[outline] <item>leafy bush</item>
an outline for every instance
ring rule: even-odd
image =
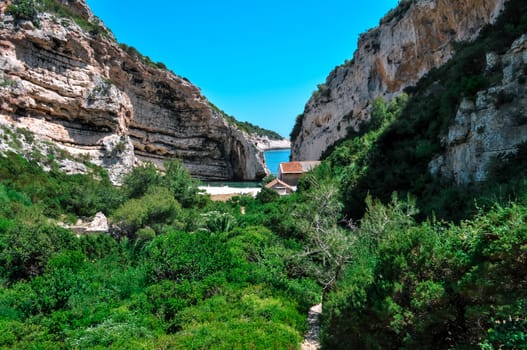
[[[154,164],[150,163],[146,163],[144,164],[133,168],[132,172],[126,175],[123,181],[123,188],[124,192],[128,198],[138,198],[144,195],[150,188],[161,184],[161,177],[157,169]]]
[[[96,18],[91,21],[76,13],[69,8],[70,7],[60,0],[39,0],[42,6],[42,10],[48,12],[53,13],[61,17],[66,18],[72,19],[78,26],[88,33],[93,36],[101,35],[105,37],[111,37],[111,35],[106,28],[102,25],[100,21]]]
[[[230,231],[234,228],[236,224],[236,220],[231,214],[227,212],[212,211],[202,214],[202,218],[204,219],[203,227],[200,229],[213,233],[225,233]]]
[[[181,161],[176,160],[166,161],[164,165],[165,169],[165,174],[162,179],[162,183],[169,189],[177,200],[182,206],[187,208],[192,207],[199,207],[204,204],[203,197],[198,195],[199,191],[198,186],[198,181],[192,178],[188,171],[184,167]]]
[[[13,16],[15,20],[27,20],[31,21],[36,24],[38,24],[38,16],[39,8],[37,0],[15,0],[7,7],[7,12]]]
[[[179,348],[185,349],[194,346],[213,349],[270,349],[274,348],[285,349],[295,349],[301,341],[297,329],[302,329],[304,324],[304,316],[299,314],[295,309],[294,305],[282,299],[262,295],[265,291],[253,290],[249,289],[229,295],[229,300],[224,296],[215,296],[203,304],[184,310],[176,319],[182,331],[175,336],[175,344],[179,344]]]
[[[154,281],[160,281],[164,279],[170,279],[175,281],[188,280],[201,280],[209,275],[219,271],[228,269],[231,265],[231,258],[219,236],[211,234],[207,232],[197,232],[192,234],[183,232],[172,232],[156,237],[146,248],[146,255],[148,259],[148,266],[150,278]]]
[[[358,231],[359,239],[354,247],[354,261],[349,265],[346,275],[325,303],[325,346],[337,349],[350,347],[367,348],[459,348],[478,345],[485,338],[484,344],[499,347],[518,347],[526,333],[522,327],[525,315],[522,306],[527,294],[521,272],[524,268],[524,251],[520,247],[527,243],[525,227],[526,210],[524,206],[512,205],[505,208],[497,207],[488,213],[457,226],[444,226],[438,223],[425,222],[418,225],[412,218],[413,208],[412,204],[403,204],[396,199],[388,206],[369,201],[368,210]]]
[[[179,205],[174,198],[171,192],[165,188],[161,187],[151,187],[145,195],[137,199],[133,198],[126,202],[114,212],[111,218],[124,232],[127,236],[134,237],[137,230],[144,227],[153,225],[170,224],[176,217],[179,209]]]
[[[71,232],[60,227],[42,223],[35,225],[29,225],[17,224],[9,227],[0,233],[0,276],[5,277],[12,282],[22,279],[27,279],[38,275],[43,272],[48,260],[52,254],[64,249],[75,250],[78,246],[78,242]]]
[[[29,198],[32,204],[37,204],[43,207],[44,214],[53,217],[58,217],[62,215],[85,216],[92,216],[99,211],[109,213],[110,209],[120,204],[121,198],[119,191],[109,180],[107,174],[103,174],[102,179],[95,179],[93,175],[86,176],[82,175],[67,175],[57,170],[45,172],[34,161],[28,161],[20,156],[10,152],[6,157],[0,157],[0,176],[4,184],[15,197],[15,192],[22,193],[25,198]],[[14,197],[10,205],[13,205]]]
[[[279,198],[279,194],[275,190],[267,188],[268,187],[262,187],[260,191],[256,196],[256,199],[262,203],[270,203],[278,199]]]
[[[199,195],[198,181],[194,180],[179,160],[171,160],[164,163],[165,173],[161,174],[153,163],[146,163],[133,169],[123,180],[123,189],[127,198],[138,198],[146,194],[152,187],[163,187],[169,190],[176,200],[184,207],[200,206],[204,205],[204,201],[203,197]]]

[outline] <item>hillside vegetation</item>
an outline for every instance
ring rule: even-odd
[[[297,193],[284,198],[265,188],[256,198],[241,196],[224,203],[214,202],[198,191],[197,184],[177,161],[167,162],[163,175],[150,163],[133,169],[120,188],[112,186],[105,171],[94,167],[89,175],[64,175],[51,163],[48,173],[13,152],[0,156],[0,349],[297,349],[307,328],[306,315],[310,306],[323,300],[322,340],[324,349],[527,349],[527,145],[521,145],[517,153],[497,161],[486,182],[470,187],[460,187],[429,175],[427,164],[442,149],[439,141],[454,116],[459,100],[500,80],[483,72],[484,55],[489,48],[502,53],[519,34],[527,32],[527,4],[522,0],[509,0],[507,9],[495,26],[484,29],[479,40],[471,44],[460,43],[457,53],[449,64],[428,74],[415,88],[389,102],[374,100],[371,122],[333,148],[321,165],[300,180]],[[110,233],[79,235],[63,227],[101,211],[111,219]]]
[[[260,127],[249,122],[237,120],[234,116],[229,115],[215,105],[211,103],[209,103],[212,108],[222,115],[223,118],[231,125],[235,126],[239,129],[251,135],[255,135],[260,136],[267,137],[271,140],[282,140],[283,138],[281,135],[274,131]]]
[[[97,178],[81,175],[68,176],[54,170],[45,173],[35,164],[12,153],[0,158],[0,349],[23,348],[67,349],[74,348],[185,349],[196,348],[219,349],[296,349],[307,326],[305,316],[309,307],[319,300],[321,288],[317,282],[319,263],[313,262],[311,272],[305,268],[302,257],[304,236],[288,217],[288,206],[285,202],[267,203],[243,197],[227,204],[211,202],[206,196],[198,194],[197,184],[177,161],[166,163],[166,173],[161,176],[151,164],[136,168],[125,180],[121,188],[112,186],[103,171]],[[79,235],[60,226],[59,222],[75,222],[78,217],[92,216],[98,211],[104,212],[114,225],[110,233]],[[242,204],[247,207],[247,214],[242,216],[239,209]]]
[[[470,186],[458,186],[430,175],[428,165],[433,156],[442,151],[441,137],[445,134],[463,97],[473,98],[476,92],[499,83],[502,77],[485,72],[485,54],[490,51],[503,53],[516,38],[527,31],[527,5],[522,1],[511,0],[495,25],[483,29],[479,39],[473,43],[459,43],[455,56],[443,67],[432,71],[405,94],[388,103],[380,99],[374,101],[371,122],[333,148],[326,156],[325,163],[310,176],[319,181],[335,182],[344,203],[344,216],[351,224],[354,239],[351,248],[351,258],[339,282],[325,297],[323,332],[325,349],[525,349],[527,342],[527,281],[523,273],[527,267],[527,182],[525,178],[527,162],[527,148],[525,144],[519,146],[517,153],[497,159],[485,182]],[[305,189],[311,187],[306,178]]]
[[[527,4],[520,0],[510,0],[496,24],[483,29],[478,40],[472,43],[457,43],[457,50],[453,58],[441,68],[434,69],[421,79],[415,87],[408,88],[406,92],[409,96],[403,95],[390,102],[385,102],[380,99],[373,101],[372,122],[363,124],[359,134],[350,129],[348,137],[326,153],[326,158],[341,186],[348,214],[355,218],[361,217],[365,209],[364,200],[368,193],[386,203],[390,200],[392,192],[397,191],[404,197],[408,194],[415,196],[422,218],[433,214],[440,218],[460,220],[477,212],[472,197],[480,196],[479,205],[492,201],[496,195],[505,198],[516,191],[515,185],[522,176],[516,171],[508,172],[509,177],[493,178],[488,184],[481,184],[472,188],[454,186],[430,175],[428,166],[433,157],[444,150],[441,141],[455,117],[458,107],[463,97],[474,98],[477,92],[501,82],[501,71],[489,72],[485,70],[486,54],[491,51],[502,55],[520,35],[527,32]],[[496,176],[501,171],[493,171]],[[521,152],[516,156],[522,158]]]

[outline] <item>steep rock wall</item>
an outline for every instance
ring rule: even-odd
[[[126,149],[129,142],[133,145],[133,157],[161,164],[167,158],[179,158],[194,177],[213,180],[254,180],[266,175],[263,155],[244,133],[228,123],[209,103],[196,86],[168,71],[154,67],[139,56],[128,53],[117,44],[111,35],[104,35],[105,29],[88,32],[81,29],[74,21],[51,14],[39,14],[40,24],[38,28],[28,21],[16,22],[6,12],[5,2],[0,8],[0,90],[0,115],[14,125],[28,128],[40,137],[51,140],[69,150],[89,154],[96,160],[105,157],[108,140],[122,139],[122,145],[117,150]],[[83,0],[62,1],[71,11],[89,21],[97,21]],[[125,152],[129,159],[131,152]]]
[[[503,69],[503,78],[501,84],[477,93],[475,101],[464,99],[457,112],[455,119],[442,142],[446,151],[432,160],[429,165],[430,173],[453,180],[459,184],[470,184],[485,180],[490,166],[496,158],[516,151],[518,145],[527,141],[527,35],[524,35],[513,43],[511,48],[504,56],[499,56],[492,53],[487,54],[487,70]]]
[[[413,85],[425,74],[433,68],[444,64],[452,55],[454,42],[473,40],[483,26],[494,21],[502,9],[506,0],[404,0],[382,20],[380,26],[361,35],[353,60],[331,72],[326,81],[307,103],[292,148],[292,159],[297,160],[318,160],[327,148],[347,135],[349,127],[357,131],[361,123],[368,120],[371,108],[370,101],[379,96],[389,99],[401,92],[406,87]]]

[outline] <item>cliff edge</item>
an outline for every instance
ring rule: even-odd
[[[303,115],[299,116],[292,134],[292,160],[318,160],[329,147],[347,135],[350,127],[357,132],[361,123],[369,120],[372,99],[381,96],[387,100],[402,92],[404,88],[414,85],[419,79],[433,68],[441,66],[452,57],[455,42],[470,41],[476,38],[481,28],[487,24],[493,23],[503,8],[506,0],[408,0],[399,2],[399,6],[385,16],[378,27],[370,30],[360,37],[357,49],[352,60],[332,71],[328,77],[325,84],[321,84],[306,105]]]
[[[52,7],[40,9],[33,19],[19,18],[10,11],[7,3],[0,4],[0,119],[17,127],[29,128],[37,137],[50,141],[71,152],[85,154],[108,168],[111,173],[113,164],[120,162],[120,154],[127,158],[125,164],[133,164],[138,160],[151,161],[161,166],[166,158],[179,158],[194,177],[210,180],[258,180],[266,175],[263,153],[249,140],[248,135],[226,120],[189,81],[174,74],[160,63],[155,63],[132,48],[116,42],[110,31],[96,18],[83,0],[51,1]],[[110,155],[118,160],[104,162]]]

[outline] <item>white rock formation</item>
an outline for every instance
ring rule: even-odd
[[[349,127],[357,130],[361,122],[369,120],[372,99],[381,96],[388,100],[402,92],[404,88],[413,85],[425,74],[433,68],[442,65],[453,55],[453,43],[474,39],[483,26],[494,21],[504,6],[505,0],[416,0],[414,1],[403,1],[382,20],[380,26],[370,30],[361,36],[353,60],[331,72],[326,81],[312,97],[306,105],[301,124],[295,127],[296,137],[293,141],[292,152],[292,160],[318,160],[327,148],[347,135]]]

